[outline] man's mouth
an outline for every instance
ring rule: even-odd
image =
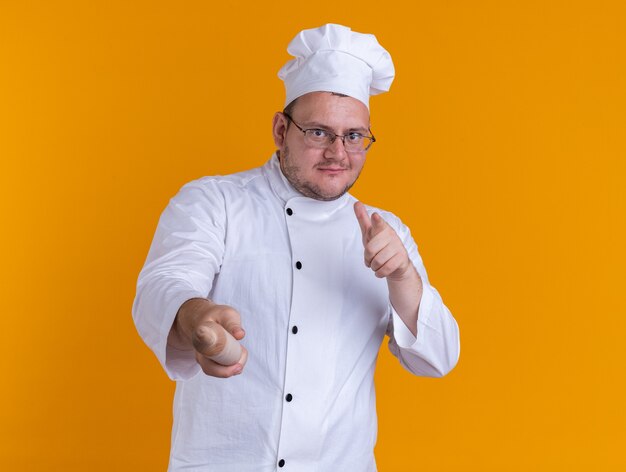
[[[326,172],[339,172],[348,170],[348,168],[347,167],[327,166],[321,166],[316,168],[318,170]]]

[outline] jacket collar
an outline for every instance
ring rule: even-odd
[[[331,213],[345,206],[352,198],[347,192],[336,200],[328,201],[317,200],[304,196],[291,185],[282,172],[278,158],[275,152],[269,161],[263,167],[263,171],[273,191],[280,200],[285,204],[291,201],[296,200],[310,208],[314,208],[323,213]]]

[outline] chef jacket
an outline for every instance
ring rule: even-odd
[[[415,337],[391,307],[387,283],[365,265],[361,231],[352,207],[356,199],[348,193],[333,201],[319,201],[301,195],[285,180],[275,154],[263,167],[227,176],[206,177],[185,185],[163,211],[138,284],[132,312],[138,331],[176,385],[169,471],[254,472],[274,471],[321,472],[336,471],[367,472],[376,470],[373,450],[378,432],[373,377],[378,351],[385,334],[389,335],[389,348],[407,370],[419,376],[442,377],[455,366],[459,353],[458,325],[434,288],[430,286],[421,258],[407,227],[394,214],[376,209],[398,234],[424,283]],[[177,310],[187,300],[202,297],[237,309],[247,334],[241,342],[250,353],[243,374],[226,379],[203,375],[192,351],[179,351],[166,344]]]

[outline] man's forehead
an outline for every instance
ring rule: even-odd
[[[358,100],[348,96],[336,94],[329,92],[313,92],[298,98],[293,109],[293,114],[297,116],[296,119],[301,121],[306,124],[315,124],[340,126],[346,128],[368,128],[370,118],[369,111],[365,105]]]

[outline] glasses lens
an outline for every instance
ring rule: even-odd
[[[357,134],[346,136],[345,141],[345,149],[350,152],[362,152],[368,149],[371,143],[371,139],[367,137]]]
[[[305,131],[305,141],[309,146],[322,148],[326,147],[330,144],[331,140],[331,136],[326,131],[319,129],[309,129]]]

